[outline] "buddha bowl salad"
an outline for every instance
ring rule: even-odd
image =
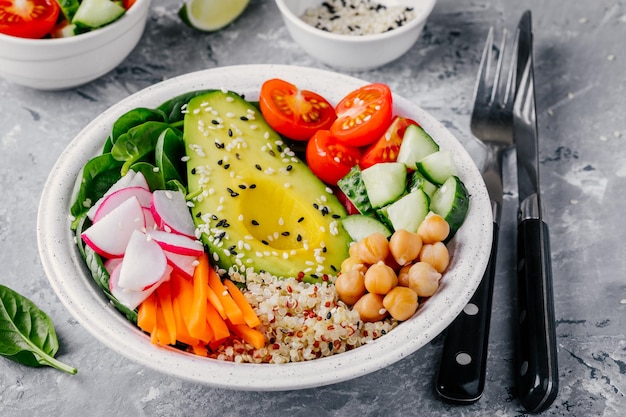
[[[78,248],[96,283],[125,317],[147,333],[154,344],[169,345],[203,356],[238,362],[275,363],[309,360],[354,349],[387,333],[417,312],[419,304],[435,293],[451,259],[446,245],[464,221],[469,203],[468,192],[457,175],[451,152],[440,147],[415,121],[392,113],[392,94],[385,84],[371,84],[358,88],[334,106],[315,92],[302,90],[282,79],[271,79],[262,84],[258,102],[250,102],[235,92],[217,89],[194,91],[173,98],[156,108],[136,108],[117,118],[100,154],[87,162],[78,176],[72,197],[71,218]]]

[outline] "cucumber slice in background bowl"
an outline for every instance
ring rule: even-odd
[[[220,30],[238,18],[245,10],[249,4],[249,0],[185,0],[178,14],[183,21],[189,26],[196,29],[207,32]]]

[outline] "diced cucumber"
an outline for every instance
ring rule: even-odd
[[[438,187],[429,181],[418,171],[412,172],[408,181],[407,188],[409,192],[413,191],[415,189],[422,189],[431,199]]]
[[[342,224],[344,228],[355,242],[357,242],[374,233],[380,233],[387,237],[391,236],[391,231],[381,222],[375,218],[370,216],[356,214],[345,217],[342,220]]]
[[[384,163],[379,163],[363,170],[361,174],[369,200],[373,208],[378,208],[388,204],[396,200],[404,193],[406,186],[406,168],[404,164],[396,162],[388,162]]]
[[[338,186],[350,201],[357,209],[362,214],[367,214],[372,211],[372,207],[368,197],[359,166],[355,165],[346,176],[339,180],[337,184]]]
[[[439,151],[439,146],[425,130],[419,126],[411,124],[407,127],[404,134],[397,158],[397,162],[403,162],[407,167],[411,168],[415,167],[415,164],[427,156],[438,151]]]
[[[448,223],[450,227],[450,232],[446,240],[450,240],[461,226],[465,219],[469,206],[469,195],[467,190],[462,181],[456,176],[451,176],[434,194],[431,201],[430,208],[433,212],[443,217]]]
[[[56,0],[60,7],[63,14],[68,22],[71,22],[80,4],[79,0]]]
[[[125,13],[125,9],[120,3],[109,0],[83,0],[73,16],[72,23],[77,24],[75,25],[91,28],[98,28],[114,21],[119,18]]]
[[[425,157],[416,164],[418,170],[430,181],[437,185],[441,185],[449,178],[454,175],[457,175],[457,171],[451,151],[445,150],[440,150]]]
[[[421,189],[416,189],[393,203],[386,207],[386,211],[388,218],[392,225],[394,230],[398,230],[403,229],[414,233],[417,232],[419,226],[429,212],[429,206],[430,200],[427,194]]]

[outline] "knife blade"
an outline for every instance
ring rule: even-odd
[[[538,136],[535,100],[533,58],[533,38],[531,22],[531,13],[527,10],[520,23],[520,53],[528,56],[520,80],[520,84],[514,107],[514,137],[516,149],[519,203],[518,217],[517,254],[518,265],[517,278],[517,366],[515,370],[520,402],[529,412],[540,412],[549,407],[558,394],[558,369],[552,280],[551,257],[548,226],[543,219],[539,175]]]

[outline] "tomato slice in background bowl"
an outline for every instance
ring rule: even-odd
[[[46,35],[51,32],[57,21],[60,11],[60,7],[56,0],[0,0],[0,33],[11,36],[36,39],[42,38]]]
[[[382,136],[365,150],[359,162],[360,169],[364,169],[381,162],[396,162],[400,148],[407,127],[412,124],[419,125],[414,120],[400,116],[396,116]]]
[[[306,150],[306,160],[309,167],[316,176],[329,185],[336,185],[338,180],[345,176],[353,166],[357,165],[360,157],[360,149],[340,142],[330,134],[329,130],[318,130],[308,142]]]
[[[356,89],[343,98],[336,106],[337,119],[330,128],[331,134],[340,141],[353,146],[364,146],[373,143],[382,136],[392,120],[392,93],[387,85],[379,83],[372,83]]]
[[[325,130],[329,128],[336,118],[335,110],[331,104],[322,96],[314,92],[300,89],[296,86],[281,79],[271,79],[263,83],[260,93],[259,103],[262,114],[270,126],[279,133],[291,139],[298,140],[308,140],[319,130]]]

